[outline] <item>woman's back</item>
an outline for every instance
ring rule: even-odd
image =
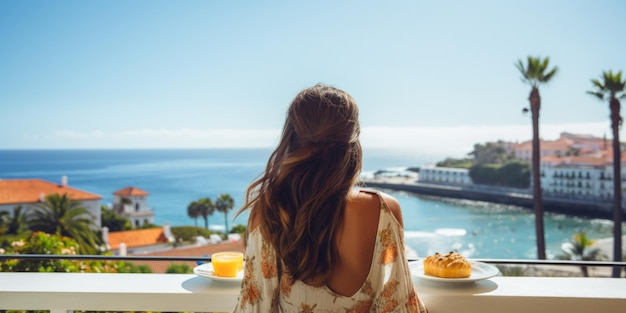
[[[270,156],[264,173],[248,187],[245,204],[240,211],[250,210],[244,279],[236,311],[255,312],[370,312],[417,312],[421,306],[415,293],[404,252],[403,229],[399,205],[394,199],[376,192],[361,192],[353,190],[361,170],[362,154],[359,136],[358,108],[353,98],[344,91],[328,86],[316,85],[298,93],[289,107],[279,144]]]
[[[337,239],[337,244],[339,257],[333,271],[333,275],[327,285],[331,289],[339,294],[346,296],[353,295],[362,285],[370,271],[375,246],[380,213],[381,202],[376,196],[370,193],[354,191],[345,206],[343,224]]]
[[[339,256],[338,261],[326,286],[314,287],[301,281],[293,281],[283,267],[277,264],[273,248],[263,239],[253,220],[246,257],[246,272],[238,305],[234,312],[318,312],[420,312],[421,305],[413,289],[412,280],[405,258],[399,207],[395,199],[380,193],[362,191],[353,193],[346,205],[344,222],[337,238]]]

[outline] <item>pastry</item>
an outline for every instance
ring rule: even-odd
[[[426,257],[423,263],[425,274],[443,278],[465,278],[470,276],[471,272],[471,264],[465,257],[455,252],[450,252],[444,255],[439,253]]]

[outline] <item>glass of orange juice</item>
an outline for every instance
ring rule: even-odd
[[[239,271],[243,269],[243,260],[244,254],[240,252],[220,252],[212,254],[211,258],[211,262],[213,269],[214,273],[218,276],[223,277],[235,277]]]

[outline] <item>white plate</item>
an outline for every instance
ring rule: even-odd
[[[243,279],[244,271],[242,270],[238,272],[237,276],[233,277],[225,277],[217,276],[214,272],[211,263],[206,263],[196,266],[193,270],[194,274],[204,278],[207,278],[214,281],[229,283],[236,284],[241,284]]]
[[[423,259],[419,261],[410,263],[411,271],[413,275],[421,279],[434,282],[450,284],[465,284],[487,279],[495,276],[499,274],[499,270],[495,266],[480,262],[470,261],[472,268],[470,275],[470,277],[464,278],[444,278],[428,275],[424,273]]]

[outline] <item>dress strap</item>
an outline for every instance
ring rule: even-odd
[[[359,188],[358,190],[359,192],[363,192],[371,194],[374,194],[380,197],[381,197],[380,191],[375,189],[369,188]]]

